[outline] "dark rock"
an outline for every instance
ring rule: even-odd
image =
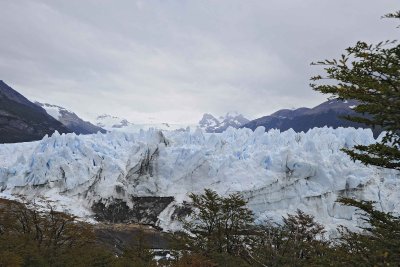
[[[158,215],[174,200],[174,197],[161,197],[148,196],[144,197],[130,197],[132,208],[128,206],[127,202],[121,199],[112,199],[102,200],[93,204],[92,207],[92,211],[96,214],[95,216],[96,220],[113,223],[138,223],[155,225],[158,219]]]

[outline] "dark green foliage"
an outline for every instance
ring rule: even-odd
[[[346,119],[360,123],[364,123],[373,127],[379,127],[388,132],[380,143],[368,146],[358,145],[351,149],[344,149],[345,152],[350,155],[352,159],[359,160],[364,163],[382,167],[400,170],[400,45],[395,41],[387,41],[373,45],[363,42],[359,42],[353,47],[346,48],[346,54],[343,54],[340,59],[327,60],[313,63],[315,65],[323,65],[326,73],[324,77],[319,75],[311,78],[314,81],[321,81],[326,80],[330,81],[326,83],[311,84],[311,87],[315,90],[325,94],[332,94],[335,98],[357,100],[361,103],[354,110],[360,114],[360,116],[347,116]],[[393,18],[399,18],[399,12],[386,16]]]
[[[382,17],[385,18],[393,18],[400,19],[400,11],[398,11],[396,12],[387,14],[384,16]],[[397,27],[400,28],[400,25]]]
[[[276,224],[254,225],[252,212],[246,208],[246,202],[239,194],[232,194],[225,198],[220,196],[214,191],[207,189],[201,195],[191,194],[192,205],[195,212],[190,218],[190,222],[186,223],[185,228],[190,234],[186,235],[181,233],[177,239],[181,241],[181,248],[196,254],[200,254],[211,260],[219,266],[305,266],[316,265],[327,252],[330,244],[324,237],[325,231],[323,226],[314,221],[313,217],[299,210],[293,215],[285,217],[281,225]]]
[[[258,226],[257,236],[256,234],[252,246],[252,256],[256,261],[266,266],[310,266],[320,261],[325,255],[329,249],[329,242],[324,237],[325,231],[323,226],[316,222],[312,216],[306,214],[300,210],[297,210],[296,214],[290,215],[283,219],[282,225],[274,224],[269,224]]]
[[[339,242],[333,254],[338,261],[353,266],[371,266],[371,262],[376,266],[397,266],[400,262],[400,218],[388,213],[379,211],[373,206],[374,202],[364,201],[360,201],[349,199],[341,199],[337,201],[343,205],[356,207],[359,209],[364,225],[360,227],[362,232],[353,232],[343,227],[340,230],[340,235]]]
[[[395,11],[397,12],[387,14],[384,16],[382,17],[387,18],[400,18],[400,11]]]
[[[57,212],[52,209],[47,212],[39,212],[37,208],[28,208],[25,204],[12,201],[2,200],[0,204],[0,249],[2,252],[0,258],[0,265],[21,266],[93,266],[96,261],[98,261],[99,255],[103,255],[111,259],[113,258],[111,253],[101,249],[95,242],[95,238],[93,230],[91,226],[85,223],[77,221],[75,217],[63,213]],[[9,262],[11,259],[14,263]]]
[[[226,253],[234,255],[239,255],[243,249],[243,245],[245,242],[245,235],[253,221],[253,214],[246,206],[247,202],[238,194],[232,194],[225,198],[222,197],[212,190],[206,189],[203,195],[190,194],[194,211],[190,222],[186,224],[186,228],[196,236],[193,240],[196,246],[207,252],[212,252]]]
[[[293,252],[289,253],[292,257],[292,263],[295,263],[296,260],[306,260],[316,256],[320,256],[323,255],[323,249],[327,244],[324,238],[325,231],[323,226],[315,221],[313,216],[306,214],[300,210],[297,210],[296,214],[292,215],[288,214],[287,218],[283,218],[283,231],[286,236],[287,240],[291,240],[290,250]]]
[[[376,266],[399,266],[400,260],[400,218],[391,214],[380,211],[375,208],[373,202],[356,200],[343,198],[337,201],[341,204],[358,208],[363,223],[359,231],[354,232],[345,227],[339,227],[339,236],[325,253],[317,262],[321,266],[355,266],[359,267]]]
[[[224,266],[230,262],[235,262],[235,266],[248,266],[247,262],[240,257],[246,259],[245,255],[247,254],[246,247],[249,241],[249,232],[253,223],[253,214],[246,206],[247,203],[240,194],[232,194],[227,197],[222,197],[212,190],[206,189],[203,194],[198,195],[194,194],[190,195],[193,212],[190,217],[190,220],[185,222],[185,229],[192,234],[183,237],[191,251],[196,251],[212,259],[220,266]]]
[[[359,160],[365,164],[378,166],[396,170],[400,170],[400,45],[396,42],[385,41],[376,45],[370,45],[359,41],[356,46],[347,49],[347,54],[342,56],[341,60],[328,60],[316,63],[325,66],[326,77],[317,76],[312,78],[315,82],[326,78],[337,82],[321,85],[311,84],[314,89],[323,93],[331,94],[341,99],[355,99],[361,102],[354,111],[368,116],[348,117],[347,119],[368,124],[375,127],[380,127],[387,132],[381,142],[367,146],[358,145],[351,149],[343,149],[346,153],[350,155],[353,160]],[[373,202],[342,198],[337,201],[344,205],[357,208],[362,221],[359,232],[354,232],[344,227],[339,228],[340,235],[336,242],[318,263],[325,266],[400,266],[400,217],[376,209]],[[388,18],[400,18],[400,11],[384,16]]]
[[[89,266],[128,266],[147,267],[156,266],[153,255],[144,240],[144,235],[138,234],[136,240],[132,240],[132,246],[126,247],[124,251],[117,258],[114,251],[106,246],[99,242],[95,234],[95,230],[92,225],[79,221],[74,217],[64,213],[57,212],[50,208],[50,211],[38,211],[37,207],[27,206],[26,204],[0,199],[0,266],[80,266],[84,267]]]

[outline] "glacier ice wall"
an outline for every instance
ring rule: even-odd
[[[375,142],[371,130],[347,128],[315,128],[306,133],[296,133],[290,130],[282,133],[276,130],[266,132],[262,126],[255,130],[230,128],[222,134],[205,134],[201,130],[191,131],[160,132],[152,129],[133,134],[117,132],[80,136],[73,134],[60,135],[56,133],[37,142],[0,145],[0,196],[50,201],[60,209],[85,217],[93,215],[91,208],[94,203],[101,201],[106,205],[116,200],[124,201],[134,210],[133,197],[174,197],[175,201],[159,215],[160,225],[167,228],[172,228],[170,215],[175,204],[187,200],[189,192],[201,193],[204,188],[211,188],[224,195],[234,192],[240,192],[249,200],[249,207],[254,211],[258,221],[280,220],[281,216],[299,209],[316,216],[317,220],[333,229],[337,224],[355,225],[357,218],[352,208],[339,206],[335,201],[340,196],[376,201],[379,209],[399,212],[400,194],[400,177],[398,172],[366,166],[352,160],[339,149],[360,144],[369,144]]]

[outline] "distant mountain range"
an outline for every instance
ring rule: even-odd
[[[198,126],[206,132],[209,133],[220,133],[225,131],[228,127],[239,128],[243,125],[247,124],[250,121],[242,115],[236,112],[230,112],[225,115],[225,116],[217,118],[212,115],[207,113],[203,115],[202,119],[199,121],[199,125]]]
[[[16,91],[0,80],[0,143],[5,143],[24,142],[42,139],[46,134],[51,134],[55,131],[62,133],[73,132],[60,122],[51,116],[42,108],[33,103]]]
[[[99,127],[101,127],[108,130],[119,129],[125,128],[128,127],[135,125],[134,124],[125,119],[114,116],[113,116],[106,114],[102,114],[104,115],[97,116],[95,120],[95,124]]]
[[[137,132],[142,129],[146,130],[150,128],[161,130],[181,130],[185,129],[189,125],[185,124],[161,123],[152,122],[149,118],[149,123],[132,123],[126,119],[106,114],[102,114],[104,115],[97,116],[94,121],[94,124],[105,129],[109,131],[135,132]]]
[[[98,126],[96,126],[89,122],[84,120],[79,117],[73,112],[66,109],[62,107],[55,105],[44,103],[35,102],[35,104],[45,109],[48,114],[59,121],[69,129],[77,134],[91,134],[99,132],[106,133],[107,131]]]
[[[222,117],[217,118],[212,115],[207,113],[203,115],[202,119],[200,120],[198,124],[184,124],[162,123],[148,122],[150,123],[132,123],[126,119],[106,114],[101,115],[96,117],[93,123],[98,126],[103,128],[109,131],[115,131],[113,130],[128,132],[136,132],[142,129],[147,130],[145,129],[153,128],[161,130],[183,130],[189,127],[193,127],[194,129],[197,127],[208,133],[220,133],[226,130],[230,126],[234,128],[239,128],[250,121],[244,117],[244,116],[236,112],[231,112]]]
[[[60,133],[68,133],[73,132],[77,134],[90,134],[99,132],[106,133],[106,130],[103,129],[79,118],[75,113],[62,107],[50,104],[37,102],[33,103],[2,81],[0,81],[0,143],[28,142],[42,139],[46,134],[50,135],[57,131]]]
[[[260,126],[266,127],[266,130],[274,129],[278,129],[281,131],[285,131],[291,128],[296,132],[305,132],[315,127],[323,127],[325,126],[334,128],[343,127],[366,128],[370,128],[363,124],[352,122],[341,117],[351,115],[357,115],[353,108],[358,105],[358,102],[354,101],[329,100],[313,108],[301,108],[292,110],[288,109],[282,109],[270,115],[259,118],[242,125],[242,128],[249,128],[253,130]],[[373,130],[375,137],[381,132],[378,128]]]
[[[99,132],[103,133],[114,130],[130,132],[136,132],[143,129],[155,128],[161,130],[180,130],[190,126],[198,127],[208,133],[222,133],[229,127],[238,128],[249,128],[253,130],[260,126],[265,127],[267,131],[271,129],[277,129],[285,131],[291,128],[296,132],[307,131],[312,128],[328,126],[334,128],[343,127],[368,128],[368,126],[346,120],[343,116],[356,114],[353,109],[358,103],[354,101],[329,100],[313,108],[283,109],[269,115],[250,121],[241,114],[234,112],[228,113],[224,116],[218,118],[208,113],[204,114],[198,125],[158,123],[135,124],[125,119],[105,114],[99,116],[91,123],[80,118],[73,112],[59,106],[50,104],[37,102],[33,103],[0,80],[0,143],[24,142],[42,139],[47,134],[51,134],[55,131],[62,133],[90,134]],[[375,137],[380,133],[380,129],[373,129]]]

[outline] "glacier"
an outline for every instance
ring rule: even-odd
[[[56,133],[34,142],[0,145],[0,197],[50,204],[58,209],[95,222],[95,205],[101,203],[103,209],[116,203],[124,203],[125,211],[134,210],[138,198],[155,200],[150,197],[163,197],[166,201],[151,202],[157,204],[156,224],[167,230],[179,229],[179,224],[174,218],[175,210],[188,199],[189,192],[200,193],[206,188],[210,188],[223,195],[239,192],[248,200],[249,207],[253,210],[257,222],[262,223],[269,220],[280,221],[282,216],[300,209],[312,215],[332,233],[339,224],[354,228],[360,221],[354,209],[342,206],[335,202],[337,198],[342,196],[375,201],[378,208],[385,211],[400,212],[400,172],[365,165],[351,160],[341,149],[359,144],[367,145],[376,142],[370,129],[339,128],[314,128],[305,133],[296,133],[292,130],[281,132],[275,129],[265,132],[265,128],[259,126],[256,130],[228,128],[225,132],[217,134],[204,133],[201,129],[180,131],[141,130],[135,134],[115,131],[104,134],[82,135]],[[153,204],[148,204],[146,209],[151,209]]]

